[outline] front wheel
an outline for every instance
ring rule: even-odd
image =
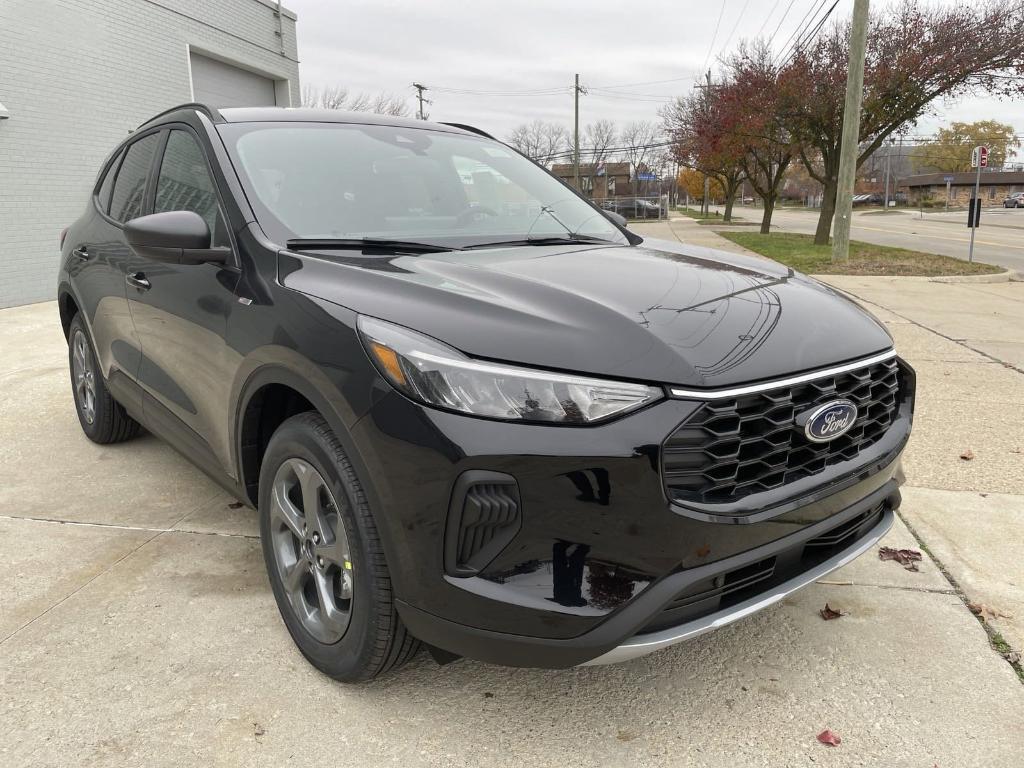
[[[366,681],[397,667],[415,655],[420,644],[405,629],[395,609],[391,582],[380,538],[360,482],[339,441],[320,414],[309,412],[287,419],[273,435],[266,450],[260,473],[259,507],[262,547],[269,578],[282,618],[298,648],[314,666],[330,676],[344,682]]]

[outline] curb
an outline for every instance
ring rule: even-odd
[[[986,284],[1024,281],[1024,276],[1014,270],[1007,270],[1001,273],[972,275],[950,276],[943,276],[930,278],[928,282],[943,283],[969,283]]]

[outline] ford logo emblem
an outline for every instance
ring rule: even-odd
[[[856,405],[852,402],[844,399],[832,401],[822,405],[797,420],[798,424],[803,423],[805,436],[809,441],[817,443],[827,442],[844,434],[851,428],[856,420],[858,413]]]

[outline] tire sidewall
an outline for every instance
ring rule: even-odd
[[[310,415],[305,414],[285,421],[271,439],[261,465],[258,503],[262,549],[269,580],[286,627],[301,652],[316,666],[331,676],[342,679],[358,679],[362,670],[366,669],[374,652],[379,620],[373,609],[379,602],[370,568],[372,555],[366,551],[367,536],[356,511],[357,505],[367,505],[361,489],[347,478],[337,465],[334,448],[312,428]],[[331,644],[321,643],[308,632],[295,614],[284,589],[273,549],[270,525],[270,497],[274,479],[281,464],[290,457],[307,461],[321,474],[339,506],[348,537],[353,574],[353,607],[348,628],[342,638]]]
[[[75,409],[82,429],[89,438],[96,441],[99,435],[100,427],[109,416],[107,412],[109,398],[104,379],[99,369],[98,360],[91,337],[80,314],[76,314],[69,325],[68,340],[68,356],[69,372]],[[74,375],[74,343],[76,335],[80,330],[86,341],[86,349],[94,376],[95,396],[95,409],[93,421],[89,423],[84,416],[78,395]]]

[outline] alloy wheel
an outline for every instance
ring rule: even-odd
[[[348,538],[338,504],[321,474],[306,460],[291,458],[282,463],[274,477],[270,502],[271,539],[275,562],[290,604],[301,624],[319,642],[327,644],[335,643],[342,638],[349,625],[353,603],[353,569]]]
[[[73,347],[72,364],[75,396],[82,415],[86,422],[90,424],[94,424],[96,409],[96,387],[95,374],[85,335],[81,330],[76,330],[72,341]]]

